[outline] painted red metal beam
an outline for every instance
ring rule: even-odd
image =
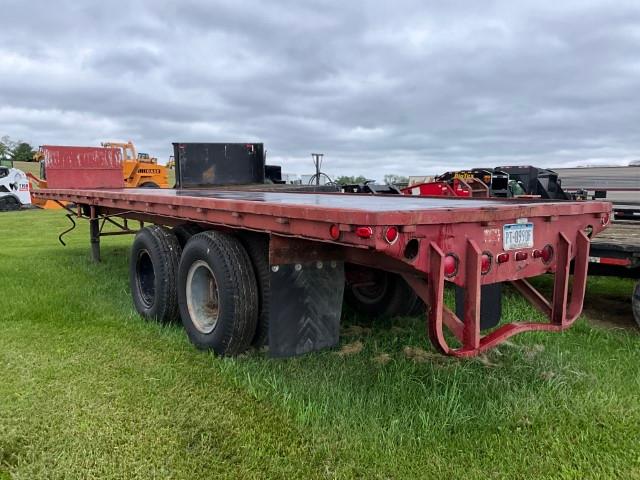
[[[210,190],[180,191],[164,189],[160,190],[140,189],[64,190],[44,189],[34,192],[35,197],[45,199],[72,201],[79,203],[157,214],[169,213],[173,216],[187,216],[204,221],[218,220],[233,213],[236,219],[231,221],[241,227],[243,214],[261,215],[289,220],[300,219],[312,221],[367,225],[407,225],[502,221],[514,218],[547,216],[552,218],[557,216],[592,214],[610,214],[609,202],[556,202],[512,199],[434,198],[410,196],[326,193],[300,193]]]

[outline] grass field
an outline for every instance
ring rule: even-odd
[[[221,359],[192,349],[180,327],[146,323],[134,312],[128,290],[127,269],[129,237],[109,237],[103,240],[103,262],[96,266],[89,262],[86,224],[68,236],[68,247],[58,245],[56,235],[68,226],[60,211],[30,211],[0,214],[0,479],[210,478],[640,478],[640,338],[634,329],[597,327],[583,319],[566,334],[527,334],[477,360],[460,361],[435,355],[424,336],[422,319],[406,319],[367,330],[348,326],[341,343],[357,353],[341,355],[332,350],[287,360],[271,360],[258,351],[235,359]],[[627,302],[632,283],[628,280],[592,279],[589,286],[592,297],[602,290]],[[538,315],[514,294],[504,303],[507,317],[533,318]]]
[[[27,173],[31,173],[36,176],[40,177],[40,171],[39,162],[14,162],[13,165],[14,168],[19,169]]]

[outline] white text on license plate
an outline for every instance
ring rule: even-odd
[[[505,224],[503,227],[503,248],[506,250],[512,250],[533,247],[533,223],[523,223],[521,224]]]

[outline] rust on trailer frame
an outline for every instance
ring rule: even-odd
[[[610,223],[611,204],[607,202],[568,202],[415,197],[215,190],[151,191],[145,189],[49,190],[34,192],[40,198],[69,201],[90,206],[96,215],[116,216],[168,225],[190,222],[227,229],[241,229],[265,232],[271,236],[270,262],[303,262],[311,258],[337,257],[349,262],[400,273],[428,306],[427,329],[432,343],[441,353],[457,356],[472,356],[493,347],[515,334],[536,330],[559,331],[568,328],[580,314],[584,297],[589,246],[586,230],[596,235]],[[503,325],[483,336],[480,331],[480,286],[508,281],[549,319],[548,323],[516,322]],[[504,224],[529,223],[533,225],[534,246],[505,252],[502,235]],[[443,304],[445,281],[466,288],[463,319],[459,318]],[[549,302],[525,280],[545,273],[555,273],[553,297]],[[451,347],[445,339],[444,326],[452,332],[461,346]],[[445,260],[448,256],[457,260],[455,271],[445,273]],[[573,289],[569,297],[569,267],[575,258]],[[384,236],[390,227],[397,228],[398,236],[392,243]],[[541,258],[539,252],[548,245],[553,253],[550,258]],[[482,270],[485,257],[490,259],[490,270]],[[498,255],[507,253],[507,261],[497,263]]]

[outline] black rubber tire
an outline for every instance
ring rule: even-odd
[[[19,200],[15,196],[11,195],[7,195],[0,198],[0,211],[15,211],[20,210],[22,206]]]
[[[175,235],[176,236],[181,247],[184,249],[189,239],[194,235],[198,233],[202,232],[202,228],[195,224],[191,223],[186,223],[174,227],[172,230]]]
[[[156,225],[151,225],[143,228],[137,233],[131,249],[130,266],[130,287],[133,300],[136,309],[144,318],[161,322],[171,322],[178,319],[177,275],[180,257],[182,250],[175,235],[168,228]]]
[[[178,276],[178,295],[180,314],[185,329],[191,342],[199,349],[213,350],[217,355],[236,355],[246,351],[255,335],[258,313],[258,292],[256,279],[249,256],[239,240],[229,235],[214,231],[206,231],[195,235],[188,241],[181,258]],[[211,331],[203,333],[193,321],[187,301],[187,287],[189,271],[196,262],[204,262],[217,286],[217,319]]]
[[[426,315],[426,305],[420,297],[414,292],[409,284],[406,284],[406,280],[405,283],[411,291],[409,296],[412,300],[413,304],[408,310],[407,316],[415,317],[416,316],[422,316]]]
[[[161,187],[160,186],[154,182],[153,182],[149,181],[151,182],[146,182],[140,185],[140,188],[153,188],[157,189]]]
[[[638,326],[640,327],[640,281],[638,281],[634,287],[634,291],[632,295],[632,307],[634,318]]]
[[[268,343],[269,322],[270,314],[270,276],[269,253],[269,236],[257,233],[243,232],[239,237],[248,253],[256,276],[258,291],[258,315],[256,332],[251,344],[256,347],[262,347]]]
[[[344,298],[346,303],[354,310],[371,318],[411,316],[424,311],[424,304],[400,275],[371,268],[375,277],[375,286],[368,291],[346,283]],[[348,263],[345,268],[353,268]],[[359,266],[355,268],[368,268]]]

